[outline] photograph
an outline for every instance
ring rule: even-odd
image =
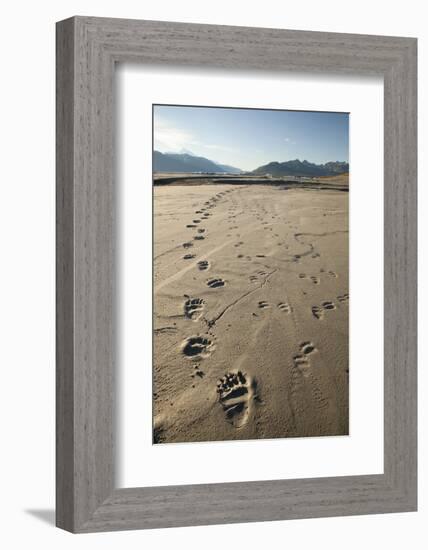
[[[153,443],[171,443],[349,435],[348,282],[349,254],[348,200],[349,194],[349,113],[164,105],[153,105]]]

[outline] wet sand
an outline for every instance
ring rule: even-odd
[[[348,193],[343,191],[305,188],[289,189],[268,185],[204,185],[154,186],[154,441],[158,443],[339,435],[348,435]]]

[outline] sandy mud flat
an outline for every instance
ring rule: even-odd
[[[202,184],[154,186],[154,439],[155,443],[340,435],[348,435],[348,291],[348,192],[335,190],[303,188],[289,189],[269,185]]]

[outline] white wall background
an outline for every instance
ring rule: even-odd
[[[0,363],[2,370],[0,404],[1,440],[0,542],[4,548],[83,549],[112,548],[217,548],[221,546],[250,549],[262,547],[351,549],[372,548],[381,545],[391,550],[405,547],[416,549],[425,547],[428,516],[428,487],[426,469],[420,467],[420,512],[408,514],[294,521],[74,536],[53,528],[54,484],[54,92],[54,22],[75,14],[235,25],[278,27],[294,29],[415,36],[419,37],[420,212],[426,211],[428,194],[425,186],[428,109],[427,55],[428,34],[424,4],[418,0],[409,0],[404,4],[367,0],[335,0],[292,2],[267,0],[253,5],[244,0],[207,2],[195,0],[172,0],[136,2],[131,0],[70,0],[66,3],[52,0],[30,1],[16,0],[3,5],[0,33],[1,48],[0,125],[1,152],[0,239],[1,243],[0,296]],[[428,415],[426,372],[421,367],[419,380],[420,406],[420,465],[428,462],[426,419]],[[423,305],[427,299],[426,281],[428,276],[426,254],[420,253],[420,294]],[[420,334],[427,333],[427,318],[422,304]],[[426,216],[421,216],[420,243],[426,228]],[[421,345],[420,366],[426,364],[427,352]]]

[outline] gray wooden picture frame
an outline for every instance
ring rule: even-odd
[[[87,532],[348,515],[414,511],[417,507],[416,249],[417,91],[417,41],[412,38],[360,35],[82,17],[74,17],[57,23],[57,397],[56,494],[57,526],[73,532]],[[341,477],[118,489],[114,485],[115,452],[114,407],[115,385],[115,216],[114,147],[114,69],[117,62],[269,71],[327,72],[380,75],[384,78],[384,247],[385,255],[384,278],[385,300],[384,325],[384,474]]]

